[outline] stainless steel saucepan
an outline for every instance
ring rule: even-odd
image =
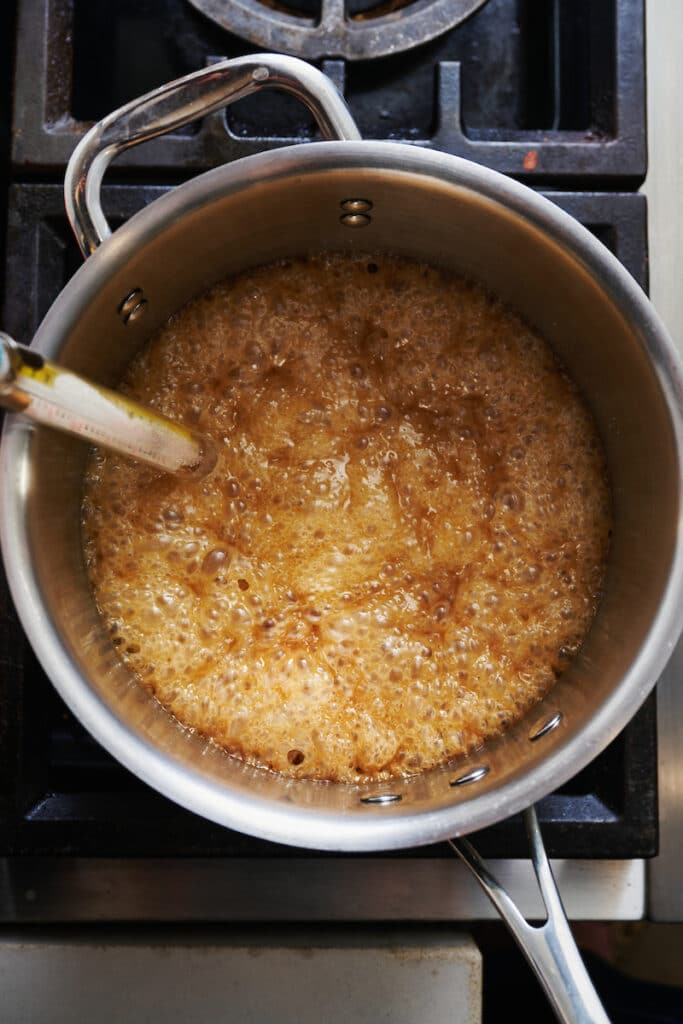
[[[83,562],[79,524],[85,446],[13,415],[6,423],[0,458],[1,541],[11,590],[27,635],[56,689],[94,737],[133,772],[178,803],[216,822],[269,840],[326,850],[366,851],[416,845],[462,836],[528,807],[578,772],[617,735],[645,699],[669,657],[681,626],[683,550],[679,536],[683,429],[681,367],[669,337],[643,293],[609,252],[572,218],[526,187],[471,162],[405,144],[362,141],[344,103],[326,78],[305,63],[281,56],[255,55],[214,65],[129,104],[93,127],[74,153],[66,175],[66,209],[87,260],[52,305],[33,342],[39,353],[105,385],[115,385],[133,354],[176,309],[226,275],[285,256],[319,250],[388,251],[452,268],[478,281],[517,309],[556,349],[592,409],[607,452],[615,519],[604,597],[592,629],[577,659],[541,704],[503,736],[465,761],[398,782],[362,787],[291,780],[245,766],[179,725],[139,686],[119,660],[97,613]],[[253,155],[202,175],[153,202],[111,236],[98,195],[105,168],[116,154],[268,86],[286,89],[307,104],[326,140]],[[559,969],[555,955],[572,940],[566,922],[530,936],[466,844],[458,847],[525,943],[564,1020],[603,1020],[575,950]],[[535,860],[548,912],[559,911],[532,811],[527,813]]]

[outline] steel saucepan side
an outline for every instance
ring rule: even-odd
[[[578,383],[595,415],[605,444],[614,498],[615,522],[604,599],[581,654],[544,701],[510,731],[464,762],[401,781],[361,787],[290,780],[245,766],[180,726],[138,685],[118,659],[99,619],[83,564],[79,522],[85,448],[77,442],[10,416],[2,442],[0,511],[3,551],[11,590],[29,640],[61,696],[100,743],[141,778],[177,802],[218,823],[271,840],[321,849],[365,851],[423,844],[473,831],[518,811],[565,782],[616,736],[649,693],[670,654],[681,626],[682,550],[680,542],[682,441],[681,366],[666,333],[645,296],[609,252],[570,217],[529,189],[467,161],[403,144],[362,142],[342,102],[321,74],[292,59],[257,56],[215,66],[136,101],[93,128],[74,155],[67,176],[67,206],[85,253],[96,249],[58,297],[36,335],[35,346],[45,355],[105,384],[114,384],[134,352],[180,306],[227,274],[281,257],[313,250],[391,251],[455,269],[473,278],[513,305],[550,341]],[[121,149],[189,121],[265,85],[285,87],[307,102],[325,134],[343,139],[277,149],[208,172],[152,203],[110,237],[99,204],[99,185],[108,160]]]

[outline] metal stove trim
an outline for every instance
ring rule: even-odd
[[[468,921],[497,919],[497,913],[456,856],[438,861],[403,861],[361,858],[244,860],[159,858],[122,860],[103,858],[29,858],[0,861],[0,923],[143,921],[151,922],[400,921]],[[644,861],[551,861],[568,916],[574,920],[637,920],[643,916],[645,903]],[[546,915],[530,861],[492,860],[489,864],[528,919],[543,919]]]

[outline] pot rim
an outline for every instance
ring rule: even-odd
[[[128,727],[82,677],[48,616],[31,566],[29,536],[21,507],[27,489],[30,428],[15,414],[6,419],[0,451],[0,538],[9,585],[22,625],[48,677],[76,717],[102,745],[137,776],[180,805],[215,822],[264,839],[314,849],[356,852],[423,845],[477,830],[516,813],[566,782],[592,760],[624,727],[652,689],[673,650],[682,626],[680,604],[683,593],[683,537],[679,532],[660,606],[639,652],[614,690],[580,731],[515,778],[479,795],[437,810],[401,810],[400,806],[366,807],[367,814],[346,816],[236,792],[177,762]],[[52,305],[35,337],[36,348],[54,358],[84,305],[113,271],[124,265],[131,253],[185,214],[218,198],[269,181],[328,170],[386,170],[399,175],[428,177],[470,191],[528,220],[567,250],[587,270],[631,324],[636,324],[667,405],[676,442],[680,475],[683,480],[683,362],[651,303],[621,264],[590,232],[549,200],[516,181],[462,158],[396,142],[312,142],[260,153],[203,173],[155,200],[115,232],[74,275]]]

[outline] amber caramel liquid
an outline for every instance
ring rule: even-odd
[[[602,580],[610,525],[610,504],[603,454],[592,418],[548,345],[511,311],[456,275],[395,257],[324,255],[265,266],[226,281],[176,314],[131,365],[123,386],[125,393],[210,436],[220,451],[216,470],[201,482],[178,481],[110,453],[95,451],[88,466],[83,507],[84,546],[98,606],[122,658],[176,718],[245,760],[295,777],[355,781],[413,774],[469,751],[514,722],[549,689],[576,653],[594,616]]]

